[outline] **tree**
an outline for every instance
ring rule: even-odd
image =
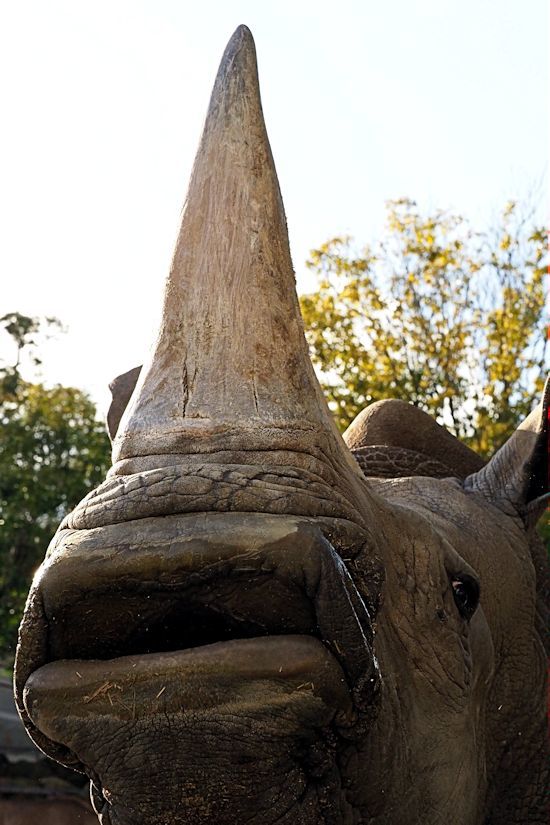
[[[312,358],[341,430],[345,428],[363,407],[381,398],[400,397],[430,412],[454,434],[485,457],[502,444],[534,404],[543,386],[547,340],[544,319],[544,281],[547,259],[547,233],[513,201],[506,205],[493,232],[476,232],[464,218],[442,210],[424,216],[413,201],[404,199],[387,203],[387,225],[380,241],[356,253],[351,238],[334,238],[312,253],[307,265],[317,276],[318,290],[300,298]]]
[[[9,662],[13,656],[18,625],[33,573],[38,566],[61,518],[91,489],[103,479],[108,468],[110,447],[103,423],[97,420],[95,406],[86,394],[76,388],[57,386],[48,389],[41,383],[24,381],[18,369],[25,349],[33,362],[37,363],[35,336],[45,324],[39,320],[15,312],[0,319],[5,331],[12,337],[16,350],[15,362],[0,367],[0,658]],[[47,324],[60,325],[53,319],[46,319]]]
[[[2,394],[12,395],[16,392],[18,384],[21,379],[21,374],[20,370],[23,352],[27,357],[27,361],[34,367],[41,365],[41,359],[36,355],[37,342],[35,336],[39,333],[45,334],[44,327],[62,329],[59,319],[54,317],[40,318],[27,316],[17,312],[11,312],[0,318],[0,323],[11,338],[15,348],[16,356],[13,364],[4,363],[0,370],[0,390]]]

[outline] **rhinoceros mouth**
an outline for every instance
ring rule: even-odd
[[[260,638],[238,639],[172,652],[127,656],[105,661],[63,660],[44,665],[28,678],[24,693],[25,706],[34,723],[57,750],[61,742],[66,756],[74,757],[72,766],[83,770],[91,779],[91,794],[94,807],[104,823],[136,823],[136,813],[129,810],[126,774],[158,789],[152,809],[162,808],[158,822],[188,822],[187,818],[168,819],[162,809],[163,793],[177,780],[185,778],[190,767],[185,745],[181,746],[173,731],[181,731],[184,740],[201,741],[205,727],[209,735],[201,748],[203,762],[216,761],[216,748],[211,743],[224,728],[230,729],[243,720],[243,734],[249,726],[275,733],[275,746],[282,756],[298,751],[302,771],[308,772],[307,763],[322,730],[353,727],[354,711],[346,679],[334,657],[318,639],[304,635],[283,635]],[[248,744],[237,737],[234,749],[237,773],[245,771],[249,780],[255,773],[245,765],[254,761]],[[125,771],[118,766],[131,761],[136,740],[144,757]],[[158,753],[172,759],[173,765],[159,765]],[[256,746],[260,757],[265,744],[260,737]],[[144,731],[152,753],[143,747]],[[114,767],[110,749],[117,754]]]
[[[371,616],[344,563],[319,524],[301,517],[266,516],[262,514],[206,514],[139,520],[86,531],[61,531],[36,583],[34,599],[41,616],[29,612],[30,628],[22,627],[22,635],[33,633],[34,660],[18,663],[18,701],[37,744],[59,760],[77,767],[81,760],[56,746],[48,717],[59,713],[59,695],[74,708],[101,697],[110,703],[128,705],[142,713],[146,706],[159,713],[161,705],[150,700],[175,679],[181,682],[200,672],[206,660],[214,683],[223,679],[228,667],[237,680],[266,679],[266,667],[274,680],[292,659],[301,684],[314,686],[300,653],[314,645],[327,673],[332,669],[331,683],[341,682],[352,702],[353,713],[339,714],[342,724],[352,728],[366,706],[370,709],[379,678],[373,653]],[[332,534],[348,535],[349,546],[358,540],[349,524],[332,529]],[[143,686],[134,697],[134,680]]]
[[[175,581],[160,583],[151,578],[146,564],[141,567],[140,560],[130,575],[117,576],[114,570],[111,584],[88,590],[84,580],[78,586],[78,596],[68,587],[52,599],[52,583],[44,578],[43,589],[48,629],[48,646],[51,659],[111,660],[123,656],[142,656],[189,649],[232,640],[291,634],[318,635],[314,607],[308,596],[289,579],[261,567],[273,565],[258,557],[253,559],[237,557],[227,560],[202,557],[196,570],[185,569],[174,574]],[[82,579],[87,578],[86,571],[80,568]]]

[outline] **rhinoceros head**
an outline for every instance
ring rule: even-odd
[[[21,629],[16,670],[17,704],[31,737],[49,756],[90,776],[93,802],[101,822],[113,825],[262,825],[480,823],[539,822],[542,788],[538,768],[542,731],[542,649],[536,627],[536,575],[529,542],[544,490],[545,410],[539,409],[487,466],[421,412],[398,401],[374,406],[351,425],[346,445],[335,428],[309,361],[296,295],[282,202],[262,115],[253,40],[242,26],[229,42],[219,70],[191,180],[166,291],[162,321],[150,363],[126,377],[126,387],[111,414],[113,465],[105,482],[87,496],[63,522],[33,583]],[[118,422],[136,379],[131,401]]]

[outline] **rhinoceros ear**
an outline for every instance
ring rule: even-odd
[[[137,383],[142,367],[138,366],[116,377],[109,385],[109,389],[111,392],[112,400],[107,413],[106,420],[107,430],[112,443],[116,434],[123,414],[128,404]]]
[[[527,529],[532,529],[548,504],[548,454],[549,448],[548,435],[550,396],[550,379],[547,379],[542,400],[539,404],[510,438],[481,470],[467,477],[465,481],[465,488],[480,493],[488,500],[510,515],[520,515]]]

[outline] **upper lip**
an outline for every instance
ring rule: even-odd
[[[194,560],[197,567],[173,570],[171,581],[156,581],[143,563],[143,556],[121,570],[113,561],[105,566],[103,572],[109,576],[109,581],[93,588],[87,587],[87,579],[93,571],[82,565],[76,577],[60,591],[58,577],[64,573],[60,570],[43,577],[42,590],[48,626],[48,646],[51,659],[112,659],[124,655],[145,654],[196,647],[229,639],[285,634],[301,634],[316,635],[317,625],[312,600],[289,576],[271,569],[271,561],[258,555],[241,554],[221,560],[214,551]]]

